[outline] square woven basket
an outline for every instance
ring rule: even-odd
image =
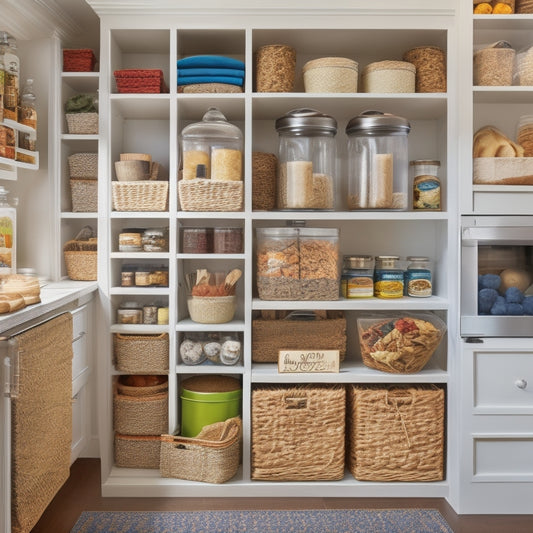
[[[65,116],[67,124],[67,129],[69,134],[98,134],[98,124],[99,118],[98,113],[92,112],[87,113],[66,113]]]
[[[169,91],[164,81],[162,69],[123,69],[114,71],[114,75],[117,87],[118,93],[165,93]]]
[[[63,49],[63,72],[91,72],[93,71],[97,61],[96,57],[92,49]]]
[[[117,181],[112,181],[112,189],[113,209],[116,211],[164,211],[168,209],[168,191],[169,185],[168,181],[141,180],[139,181],[125,181],[121,182]]]
[[[70,179],[71,196],[72,204],[72,212],[97,212],[98,202],[98,184],[97,180],[91,179]]]
[[[98,153],[76,153],[69,156],[67,160],[68,161],[69,173],[70,178],[88,179],[92,179],[96,180],[98,176]]]
[[[441,481],[444,476],[444,432],[445,394],[443,389],[433,385],[351,385],[348,391],[347,426],[347,466],[357,480],[386,482],[391,481]]]
[[[113,398],[114,424],[114,430],[118,433],[126,435],[160,435],[168,432],[168,392],[160,393],[149,396],[134,396],[119,394],[116,390]]]
[[[114,452],[115,466],[126,468],[159,469],[160,459],[161,437],[158,435],[151,436],[147,435],[126,435],[115,433]]]
[[[146,335],[124,334],[116,333],[113,338],[113,342],[115,365],[118,371],[129,373],[144,373],[148,374],[167,373],[169,366],[169,338],[168,333],[164,333],[152,335]]]
[[[252,392],[252,430],[252,479],[259,480],[286,481],[338,480],[343,478],[345,465],[345,407],[346,391],[344,386],[340,385],[313,384],[311,385],[288,385],[284,386],[258,385]]]
[[[181,179],[178,183],[179,202],[183,211],[215,211],[219,212],[242,211],[243,207],[244,193],[244,185],[242,181],[222,181],[207,179],[196,178],[194,179]]]

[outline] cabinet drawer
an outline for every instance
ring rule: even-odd
[[[72,398],[72,433],[71,456],[71,464],[78,458],[86,445],[88,437],[87,424],[87,387],[82,387]]]
[[[504,411],[510,414],[526,410],[533,411],[533,352],[486,352],[480,351],[474,354],[474,412],[500,412]]]
[[[87,334],[88,328],[88,308],[84,306],[77,309],[72,312],[73,322],[73,350],[72,373],[72,379],[74,380],[80,376],[88,366]]]

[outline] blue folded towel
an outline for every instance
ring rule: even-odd
[[[244,78],[246,72],[243,70],[224,68],[209,68],[177,68],[178,77],[183,76],[229,76],[233,77]]]
[[[244,82],[243,78],[240,78],[228,76],[183,76],[178,78],[178,86],[185,85],[205,83],[222,83],[240,86],[242,86]]]
[[[200,67],[229,68],[233,69],[244,70],[245,66],[244,62],[236,59],[223,56],[211,55],[200,55],[196,56],[192,56],[181,59],[177,61],[177,68]]]

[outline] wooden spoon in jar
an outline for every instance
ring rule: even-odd
[[[227,274],[224,283],[224,288],[227,295],[233,294],[235,284],[240,278],[243,272],[239,269],[234,269]]]

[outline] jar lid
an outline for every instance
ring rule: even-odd
[[[343,256],[343,262],[346,267],[355,268],[366,268],[372,266],[373,257],[369,255],[352,255],[348,256]]]
[[[346,126],[346,134],[350,135],[352,134],[372,136],[408,134],[410,130],[410,124],[406,119],[392,114],[373,110],[365,111],[360,115],[351,119]]]
[[[208,139],[210,138],[230,140],[242,140],[242,132],[238,127],[230,123],[219,109],[215,107],[210,107],[204,115],[201,122],[194,123],[187,126],[182,130],[181,138],[196,139]]]
[[[256,231],[258,236],[263,235],[269,237],[296,237],[298,234],[298,230],[293,228],[277,227],[279,228],[257,228]]]
[[[138,302],[130,301],[125,301],[127,302],[123,302],[120,306],[121,309],[141,309],[141,307],[139,303]]]
[[[162,228],[149,228],[151,229],[147,229],[144,231],[144,235],[151,235],[160,236],[164,236],[166,230]]]
[[[427,165],[441,166],[440,165],[440,161],[436,160],[412,160],[414,161],[410,161],[410,166]]]
[[[336,228],[300,228],[299,233],[300,237],[307,238],[321,237],[324,238],[337,238],[339,234],[339,230]]]
[[[128,233],[142,233],[146,230],[143,228],[123,228],[125,229],[121,230],[121,234]]]
[[[316,110],[308,108],[298,108],[290,111],[286,114],[276,120],[275,125],[276,130],[280,133],[289,133],[295,135],[316,136],[323,135],[334,136],[337,132],[337,121],[329,115],[323,114]]]
[[[428,257],[418,256],[409,256],[405,259],[407,259],[407,261],[413,261],[426,262],[430,261]]]

